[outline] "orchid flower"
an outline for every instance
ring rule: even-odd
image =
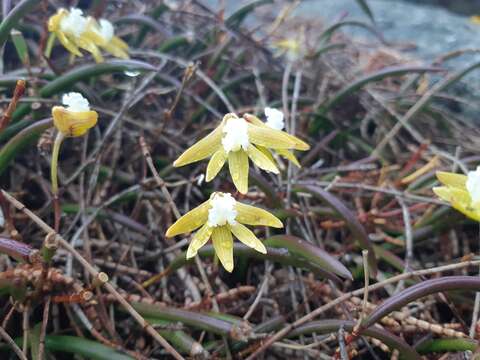
[[[238,202],[228,193],[215,192],[211,195],[210,199],[188,212],[177,220],[166,232],[166,237],[172,237],[176,235],[187,233],[199,229],[194,235],[186,254],[187,259],[194,257],[200,248],[204,246],[211,237],[215,252],[224,268],[230,272],[234,269],[233,250],[233,239],[232,234],[243,243],[261,253],[266,253],[267,251],[263,243],[257,238],[255,234],[244,225],[260,225],[278,228],[283,228],[282,222],[273,215],[265,210]]]
[[[231,113],[225,115],[219,126],[209,134],[182,153],[174,163],[175,168],[205,159],[210,157],[206,173],[206,182],[211,181],[219,172],[227,161],[233,182],[238,191],[243,194],[247,193],[248,189],[249,159],[261,169],[275,173],[279,171],[269,150],[284,152],[289,149],[308,150],[309,145],[296,137],[267,126],[262,122],[258,123],[251,116],[240,118],[235,114]]]

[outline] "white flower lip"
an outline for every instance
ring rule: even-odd
[[[90,111],[90,108],[88,100],[81,94],[77,92],[69,92],[71,93],[64,94],[62,98],[62,101],[63,105],[67,106],[67,110],[69,111],[76,112],[81,112]]]
[[[231,151],[237,151],[241,149],[247,150],[250,143],[249,139],[248,130],[248,123],[242,118],[235,117],[227,120],[223,128],[224,135],[222,139],[222,143],[224,150],[228,153]]]
[[[67,15],[61,20],[60,25],[60,31],[71,34],[76,37],[81,36],[85,30],[87,25],[87,19],[83,15],[83,10],[76,8],[71,8]]]
[[[283,130],[283,129],[285,125],[284,120],[284,116],[283,112],[279,110],[274,108],[266,107],[264,110],[265,115],[267,119],[266,124],[268,126],[274,129],[279,130]]]
[[[229,193],[215,193],[210,201],[210,208],[208,214],[208,225],[212,227],[221,226],[228,224],[233,225],[237,224],[236,223],[237,210],[235,209],[236,201]]]
[[[469,171],[467,175],[466,187],[468,191],[474,205],[480,205],[480,166],[474,171]]]
[[[103,18],[99,20],[99,31],[100,35],[104,38],[104,40],[108,42],[109,41],[113,38],[114,34],[114,29],[113,24],[109,21]]]

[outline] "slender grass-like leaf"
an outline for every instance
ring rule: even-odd
[[[19,58],[24,66],[28,66],[30,63],[30,61],[27,44],[23,35],[20,31],[13,29],[11,32],[11,38],[14,45]]]
[[[54,125],[52,119],[45,119],[40,121],[39,121],[22,130],[3,146],[0,151],[0,175],[5,171],[9,164],[15,157],[17,154],[39,138],[43,131]]]
[[[330,109],[347,97],[360,89],[367,84],[373,82],[381,80],[390,77],[402,76],[407,74],[414,73],[437,72],[444,71],[444,69],[436,67],[412,66],[391,66],[393,67],[388,67],[374,73],[368,74],[348,84],[340,90],[329,100],[319,108],[319,112],[323,113]]]
[[[146,318],[147,321],[170,343],[174,346],[176,350],[182,353],[192,357],[197,357],[208,358],[209,356],[208,352],[203,348],[203,346],[189,335],[183,331],[175,329],[175,330],[170,329],[173,323],[170,321],[163,320],[156,318]]]
[[[416,346],[416,351],[420,354],[424,355],[432,353],[436,353],[468,351],[475,351],[478,345],[478,342],[472,339],[466,338],[442,338],[440,339],[431,339],[424,342]]]
[[[356,325],[355,321],[330,319],[324,320],[314,321],[294,329],[288,336],[292,339],[301,335],[308,335],[314,333],[319,334],[336,333],[342,326],[347,331],[352,332]],[[390,348],[399,350],[401,358],[405,360],[419,360],[420,358],[419,354],[409,345],[402,339],[382,328],[375,326],[367,328],[363,331],[364,335],[380,340]]]
[[[138,70],[151,71],[155,70],[154,66],[146,62],[135,60],[109,60],[102,63],[88,64],[74,68],[51,81],[39,90],[40,97],[46,98],[50,97],[58,93],[69,89],[78,82],[85,81],[93,77],[113,73]],[[31,111],[31,104],[21,104],[17,108],[12,117],[12,122],[15,122],[21,119]]]
[[[250,13],[257,7],[267,4],[273,3],[273,0],[256,0],[242,7],[233,13],[225,22],[226,26],[231,27],[237,27],[241,25],[241,24]]]
[[[369,18],[372,22],[373,23],[375,23],[375,20],[374,15],[370,7],[367,2],[367,0],[356,0],[357,3],[362,10]]]
[[[286,248],[276,249],[271,247],[267,247],[267,254],[263,254],[242,244],[236,243],[234,245],[234,251],[235,257],[243,257],[251,259],[267,260],[284,265],[302,268],[310,271],[319,277],[326,278],[339,282],[340,280],[336,275],[320,267],[301,257],[292,255]],[[163,276],[184,266],[188,263],[193,262],[193,259],[187,260],[186,257],[186,253],[181,253],[175,258],[163,274]],[[202,257],[213,257],[215,253],[212,245],[207,245],[198,250],[198,255]]]
[[[361,247],[369,251],[368,258],[371,275],[372,277],[376,277],[377,267],[377,263],[374,251],[368,235],[363,226],[362,226],[353,212],[345,206],[343,202],[334,195],[320,187],[316,186],[307,185],[295,190],[300,191],[304,191],[310,193],[316,197],[330,205],[344,220],[352,233],[361,245]]]
[[[352,274],[350,272],[343,264],[326,252],[313,244],[295,236],[285,235],[277,235],[269,238],[264,241],[266,246],[277,248],[285,248],[293,255],[302,257],[322,268],[328,271],[348,279],[353,280]]]
[[[364,28],[376,36],[382,43],[387,44],[382,34],[373,26],[362,21],[358,20],[342,20],[344,21],[339,21],[326,28],[320,36],[320,40],[325,43],[325,42],[329,41],[334,32],[342,27],[347,26],[352,26]]]
[[[408,288],[396,294],[388,299],[376,308],[362,323],[362,328],[368,328],[392,312],[398,310],[409,303],[416,300],[431,294],[446,291],[460,290],[467,291],[480,291],[480,277],[466,276],[448,276],[424,281]]]
[[[17,4],[6,16],[0,24],[0,47],[4,45],[5,42],[8,38],[12,29],[18,24],[19,20],[32,10],[35,6],[39,4],[39,0],[23,0]]]
[[[238,340],[245,340],[252,334],[252,327],[246,322],[239,324],[217,318],[204,313],[200,313],[192,311],[157,305],[138,302],[133,302],[132,305],[142,316],[152,319],[157,319],[167,321],[180,322],[188,326],[207,331],[216,334],[230,337],[230,338]]]

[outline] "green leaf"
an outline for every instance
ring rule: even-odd
[[[233,13],[225,22],[226,26],[229,27],[239,27],[241,24],[245,19],[256,7],[261,6],[267,4],[273,3],[273,0],[258,0],[250,3],[242,7]]]
[[[23,65],[28,66],[30,63],[30,59],[28,51],[28,47],[24,37],[23,38],[23,34],[19,31],[14,29],[11,32],[11,37],[18,55]]]
[[[269,238],[264,241],[265,245],[276,248],[286,248],[293,255],[302,257],[314,264],[327,271],[331,272],[348,279],[353,280],[352,274],[350,272],[343,264],[326,252],[313,244],[294,236],[286,235],[277,235]]]
[[[368,259],[371,275],[374,279],[376,275],[377,269],[377,263],[374,251],[367,233],[362,225],[358,220],[355,214],[345,206],[343,202],[335,196],[321,187],[308,185],[297,188],[296,191],[303,191],[311,194],[330,205],[345,221],[350,230],[360,244],[363,249],[369,250]]]
[[[0,24],[0,47],[3,46],[5,42],[8,38],[12,29],[18,24],[19,20],[23,17],[35,7],[40,2],[37,0],[23,0],[15,6],[7,15]]]
[[[431,339],[424,342],[416,346],[416,350],[422,355],[426,354],[435,353],[456,352],[465,351],[475,351],[478,345],[477,341],[472,339],[462,338],[442,338],[440,339]]]
[[[359,6],[363,11],[370,19],[373,22],[371,23],[375,23],[375,20],[374,15],[366,0],[356,0],[356,1]]]
[[[5,171],[9,164],[15,157],[17,154],[39,138],[40,135],[47,129],[53,125],[53,121],[50,119],[43,119],[45,120],[38,121],[26,128],[21,131],[16,135],[6,144],[1,148],[0,153],[0,175]]]

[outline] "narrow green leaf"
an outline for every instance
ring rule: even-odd
[[[322,268],[327,271],[331,272],[348,279],[353,280],[352,274],[350,272],[343,264],[326,252],[313,244],[294,236],[286,235],[277,235],[269,238],[264,241],[265,245],[276,248],[286,248],[293,255],[302,257]]]
[[[30,59],[28,51],[28,47],[24,37],[23,38],[23,34],[19,31],[14,29],[11,32],[11,37],[16,50],[19,57],[23,65],[28,66],[30,63]]]
[[[424,342],[416,346],[417,353],[424,355],[432,353],[436,353],[468,351],[475,351],[478,345],[478,342],[472,339],[464,338],[443,338],[439,339],[431,339]]]
[[[356,0],[356,1],[359,6],[363,11],[370,19],[373,22],[371,23],[375,23],[375,20],[374,15],[366,0]]]
[[[387,44],[381,33],[373,26],[362,21],[356,20],[342,20],[344,21],[339,21],[326,28],[320,36],[320,41],[324,42],[328,42],[331,38],[335,31],[345,26],[352,26],[364,28],[376,36],[382,43]]]
[[[445,70],[437,67],[409,66],[391,66],[393,67],[388,67],[374,73],[368,74],[348,84],[336,93],[333,97],[320,107],[319,112],[323,113],[330,109],[348,96],[357,91],[370,82],[379,81],[388,77],[401,76],[412,73],[439,72]]]
[[[325,320],[314,321],[299,327],[290,332],[289,337],[292,338],[302,335],[309,335],[314,333],[319,334],[337,333],[341,326],[348,332],[352,332],[356,325],[356,321],[345,320],[327,319]],[[421,359],[418,353],[402,339],[382,328],[375,326],[364,329],[362,333],[367,336],[380,340],[390,348],[399,350],[401,358],[405,360],[419,360]]]
[[[308,185],[295,190],[298,191],[304,191],[310,193],[316,197],[330,205],[345,221],[350,230],[360,244],[362,248],[369,250],[368,258],[371,275],[371,277],[375,277],[377,270],[377,263],[374,251],[367,233],[362,225],[352,211],[346,207],[342,201],[329,192],[320,187]]]
[[[23,0],[17,4],[7,15],[0,24],[0,48],[8,38],[12,29],[17,26],[19,20],[34,8],[40,2],[37,0]]]
[[[362,323],[362,328],[368,328],[392,312],[401,308],[411,302],[431,294],[446,291],[458,290],[469,291],[480,291],[480,277],[468,276],[448,276],[424,281],[408,288],[396,294],[389,298],[375,309]]]
[[[33,142],[36,141],[43,132],[44,131],[53,125],[53,121],[50,119],[45,119],[36,122],[28,127],[22,130],[1,148],[0,153],[0,175],[5,171],[9,164],[15,157],[18,153],[24,149]]]
[[[248,15],[257,7],[267,4],[273,3],[273,0],[256,0],[242,7],[233,13],[225,22],[227,27],[239,27]]]

